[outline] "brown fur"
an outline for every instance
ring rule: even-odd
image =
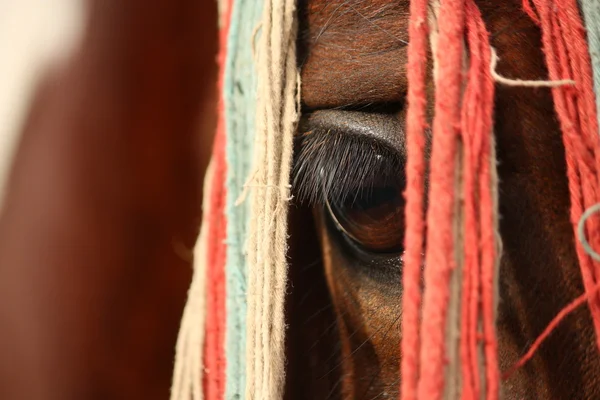
[[[500,365],[504,370],[513,364],[556,313],[583,290],[574,249],[574,238],[569,219],[569,199],[565,173],[564,150],[549,90],[499,87],[496,94],[495,125],[499,163],[501,230],[504,246],[501,268],[501,298],[499,316]],[[302,4],[301,50],[300,55],[303,85],[303,103],[306,109],[353,108],[372,104],[403,103],[407,84],[405,77],[408,1],[308,0]],[[328,353],[339,348],[340,354],[329,360],[322,355],[315,358],[327,363],[329,392],[344,399],[377,399],[396,398],[398,390],[399,355],[400,276],[379,279],[357,266],[358,261],[346,252],[321,211],[316,212],[316,223],[321,243],[323,263],[337,325],[337,338],[329,337]],[[594,343],[594,334],[588,310],[582,308],[567,319],[542,347],[535,359],[504,384],[505,399],[600,399],[600,361]],[[543,79],[546,75],[538,30],[522,11],[518,0],[479,0],[479,4],[492,36],[492,43],[501,58],[499,72],[507,76],[528,79]],[[289,384],[292,398],[325,398],[323,382],[312,380],[313,386],[293,386],[298,379],[296,368]],[[293,317],[291,331],[309,330],[333,317],[330,313],[323,312],[303,326],[293,324],[301,317]],[[291,342],[296,351],[306,353],[314,335]],[[304,291],[311,287],[297,274],[295,283]],[[317,311],[327,305],[328,297],[314,307]],[[397,117],[403,123],[404,110]]]

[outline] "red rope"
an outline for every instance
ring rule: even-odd
[[[575,0],[533,0],[539,19],[528,2],[524,0],[524,7],[529,10],[528,14],[539,24],[542,30],[542,41],[550,78],[554,80],[570,79],[575,81],[575,87],[557,87],[552,90],[555,107],[563,132],[571,205],[571,220],[576,237],[578,234],[578,225],[584,211],[598,202],[599,198],[600,145],[592,78],[591,64],[585,36],[585,29],[580,17],[578,5]],[[585,289],[585,293],[563,308],[538,337],[524,356],[502,376],[507,380],[514,372],[532,358],[543,342],[559,325],[565,317],[586,301],[589,303],[596,333],[597,345],[600,349],[600,296],[599,292],[600,264],[593,260],[576,239],[576,248]],[[600,242],[600,221],[590,218],[588,228],[585,232],[592,247],[597,249]]]
[[[595,296],[600,288],[599,284],[588,293],[584,293],[562,309],[552,320],[531,346],[524,356],[508,370],[504,372],[502,378],[505,380],[510,378],[514,372],[527,363],[535,354],[541,345],[561,323],[566,317],[587,301],[589,301],[590,296]]]
[[[225,273],[226,251],[226,222],[225,215],[226,191],[225,187],[227,167],[226,162],[226,140],[225,109],[223,96],[224,74],[227,50],[226,44],[231,16],[232,1],[228,0],[223,18],[223,23],[219,35],[220,47],[218,58],[220,73],[218,85],[220,98],[219,102],[217,130],[213,147],[214,176],[213,180],[214,184],[210,198],[212,212],[204,223],[209,223],[207,252],[208,262],[207,279],[206,330],[204,346],[204,369],[203,373],[204,395],[207,400],[220,400],[225,398],[225,375],[226,363],[224,343],[225,339],[226,309],[225,304],[226,296]]]
[[[408,74],[407,148],[406,233],[404,258],[401,385],[401,400],[434,400],[442,398],[446,368],[446,332],[450,279],[455,267],[455,251],[463,251],[463,268],[460,348],[462,400],[473,400],[481,397],[480,365],[485,367],[485,399],[497,399],[499,394],[498,347],[495,326],[496,259],[492,167],[493,162],[491,137],[494,85],[490,70],[490,42],[482,18],[473,0],[441,0],[437,18],[439,34],[435,58],[437,63],[435,109],[430,167],[430,203],[427,212],[427,225],[436,227],[427,231],[427,244],[424,250],[425,111],[426,107],[425,68],[427,49],[427,0],[412,0],[409,29]],[[523,0],[524,11],[540,26],[550,80],[575,80],[575,87],[562,86],[551,89],[563,134],[571,201],[571,219],[575,234],[583,211],[597,203],[599,197],[600,145],[590,62],[584,29],[576,0]],[[587,299],[589,303],[598,339],[600,331],[600,263],[595,262],[578,242],[576,246],[586,293],[562,310],[510,372],[524,365],[565,316]],[[456,249],[454,226],[455,220],[455,168],[458,148],[462,148],[462,201],[464,220],[464,249]],[[600,248],[600,217],[588,221],[586,232],[591,247]],[[470,61],[465,89],[461,104],[463,41],[466,33]],[[421,296],[422,251],[425,251],[424,292]],[[480,360],[481,339],[485,361]],[[460,137],[462,147],[456,146]]]
[[[421,256],[423,241],[423,201],[425,165],[424,157],[425,99],[425,69],[427,42],[426,1],[411,1],[411,15],[408,75],[409,83],[407,125],[407,145],[408,149],[406,207],[406,231],[403,287],[402,378],[401,399],[435,400],[443,397],[446,362],[446,330],[450,279],[455,267],[456,251],[464,251],[462,284],[460,353],[462,381],[462,399],[469,400],[479,399],[481,391],[479,349],[481,337],[478,330],[482,324],[483,332],[487,399],[497,399],[499,387],[494,299],[495,293],[495,234],[491,168],[491,140],[494,85],[490,70],[491,54],[488,35],[479,11],[472,0],[446,0],[441,2],[437,21],[439,33],[435,57],[437,63],[435,109],[430,167],[430,187],[429,198],[433,199],[427,212],[427,225],[436,227],[427,231],[424,277],[425,289],[421,303],[420,271],[423,260]],[[463,150],[463,185],[464,249],[455,249],[455,172],[459,139]],[[470,61],[467,84],[461,102],[461,92],[463,88],[463,39],[466,32]],[[419,320],[420,306],[423,314]]]
[[[401,363],[401,399],[406,400],[417,400],[417,390],[420,342],[419,337],[421,294],[421,272],[424,235],[424,194],[425,156],[426,102],[425,82],[427,61],[428,32],[427,13],[427,0],[411,0],[410,5],[410,13],[407,76],[408,76],[408,105],[406,121],[407,164],[406,168],[407,186],[405,194],[406,202],[405,211],[406,225],[403,276],[402,322]]]
[[[443,393],[446,355],[445,336],[448,306],[450,295],[449,285],[452,272],[455,266],[454,235],[455,187],[454,180],[458,138],[460,131],[461,116],[459,107],[462,87],[462,74],[464,23],[464,0],[446,0],[441,2],[437,21],[439,33],[437,47],[434,57],[437,61],[437,73],[435,77],[435,117],[433,123],[432,152],[430,162],[429,198],[435,200],[429,202],[427,213],[427,226],[436,228],[427,230],[424,276],[425,286],[422,309],[421,336],[418,394],[419,399],[440,399]]]
[[[591,64],[583,25],[576,0],[533,0],[542,30],[542,41],[550,78],[551,80],[570,79],[575,81],[575,86],[563,86],[552,89],[555,107],[563,133],[563,141],[565,146],[571,205],[571,219],[575,235],[577,235],[577,227],[584,210],[596,204],[600,198],[598,175],[600,163],[600,145],[593,87]],[[600,275],[600,264],[592,259],[576,240],[576,248],[583,280],[597,336],[597,344],[600,348],[598,337],[600,330],[600,297],[594,289],[598,286]],[[589,218],[586,233],[593,248],[600,248],[600,222],[598,218]]]
[[[462,127],[461,131],[464,151],[464,191],[465,223],[461,343],[462,383],[462,400],[480,399],[479,363],[478,359],[479,323],[483,322],[483,331],[486,377],[486,398],[495,400],[498,396],[499,376],[497,353],[497,342],[495,332],[495,317],[494,296],[496,291],[495,276],[495,261],[494,202],[491,190],[493,183],[491,177],[490,164],[494,161],[491,156],[492,115],[494,96],[494,84],[490,69],[491,54],[488,34],[479,11],[472,0],[466,0],[466,21],[470,63],[467,86],[463,97],[462,112]]]

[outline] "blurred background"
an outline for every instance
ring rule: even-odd
[[[41,78],[44,70],[54,64],[61,62],[80,38],[84,19],[83,3],[79,0],[0,0],[0,82],[0,198],[4,191],[7,169],[11,160],[17,136],[36,85]]]
[[[0,0],[0,400],[100,400],[125,399],[168,400],[175,344],[192,272],[192,252],[201,224],[202,182],[211,152],[217,112],[217,3],[212,0]]]

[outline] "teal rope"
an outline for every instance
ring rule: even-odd
[[[594,88],[596,99],[597,115],[600,123],[600,0],[580,0],[587,31],[588,44],[590,53],[593,72]]]
[[[227,315],[225,340],[226,362],[226,387],[225,400],[240,400],[245,397],[246,317],[246,307],[247,269],[244,248],[248,232],[249,212],[249,201],[236,205],[250,172],[255,129],[257,78],[252,51],[252,35],[261,19],[263,0],[234,0],[233,5],[228,42],[228,50],[225,73],[224,95],[226,119],[226,159],[228,164],[226,185],[227,191],[226,211],[227,223],[226,302]]]

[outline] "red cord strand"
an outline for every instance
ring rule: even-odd
[[[490,166],[493,161],[491,157],[491,147],[492,117],[494,94],[494,84],[489,67],[491,59],[489,39],[481,14],[472,0],[466,0],[466,24],[470,63],[467,86],[464,94],[462,106],[462,134],[464,153],[464,198],[465,216],[464,271],[465,281],[463,287],[463,319],[461,335],[461,358],[463,378],[462,400],[474,400],[480,398],[480,378],[478,353],[479,341],[479,324],[483,324],[486,388],[486,399],[497,399],[499,387],[499,375],[497,355],[497,342],[495,330],[495,316],[494,298],[496,289],[495,274],[495,262],[494,201],[492,195],[492,183]]]
[[[445,335],[449,297],[449,285],[451,274],[455,266],[454,235],[453,229],[455,192],[454,180],[458,137],[460,130],[460,99],[462,87],[462,74],[464,23],[464,0],[446,0],[441,2],[437,21],[439,33],[437,47],[434,56],[436,60],[437,73],[435,77],[435,116],[433,124],[432,150],[430,164],[430,183],[429,198],[436,200],[429,202],[427,214],[427,226],[436,228],[427,230],[427,245],[424,270],[425,286],[423,297],[423,315],[420,334],[421,340],[418,393],[419,399],[439,400],[443,394],[446,352]]]
[[[593,296],[597,295],[600,285],[597,285],[590,291],[581,295],[566,306],[557,314],[533,343],[524,356],[508,370],[502,374],[502,378],[506,380],[510,378],[514,372],[526,364],[535,354],[542,344],[560,324],[564,319]]]
[[[426,105],[427,101],[425,87],[428,39],[427,0],[412,0],[410,4],[411,17],[409,27],[408,63],[407,67],[408,83],[408,103],[406,127],[406,137],[408,154],[406,170],[407,182],[405,215],[406,227],[403,275],[402,323],[401,360],[401,400],[417,400],[417,390],[420,340],[419,336],[421,297],[421,271],[423,260],[422,256],[424,241],[424,191],[426,130]]]
[[[226,133],[224,100],[222,96],[224,81],[224,69],[227,51],[226,45],[231,15],[232,1],[230,0],[226,6],[225,14],[219,36],[220,46],[218,57],[220,72],[218,84],[220,99],[219,97],[217,130],[213,147],[214,176],[213,180],[214,184],[210,198],[212,212],[205,223],[209,224],[207,255],[207,284],[206,330],[204,346],[204,365],[203,378],[205,399],[210,400],[223,400],[225,393],[225,373],[226,363],[224,343],[225,339],[226,308],[225,304],[226,296],[225,273],[226,251],[226,224],[225,213],[226,191],[225,187],[226,175]]]
[[[571,204],[571,220],[576,237],[578,233],[577,227],[584,210],[596,204],[599,199],[600,143],[598,139],[598,125],[594,98],[591,65],[585,35],[585,30],[579,14],[578,5],[575,0],[534,0],[542,32],[542,41],[548,67],[550,79],[571,79],[575,81],[575,87],[558,87],[552,90],[556,110],[563,133]],[[600,298],[599,291],[600,265],[591,258],[576,240],[576,248],[584,285],[586,292],[562,309],[535,341],[526,354],[502,376],[507,380],[514,372],[532,358],[543,342],[558,326],[565,317],[586,301],[588,301],[596,332],[597,345],[600,349]],[[586,233],[592,246],[597,249],[600,242],[600,224],[597,218],[588,220]],[[524,7],[529,4],[524,0]]]
[[[563,133],[563,141],[565,146],[571,205],[571,220],[576,236],[578,223],[584,210],[597,203],[599,199],[600,143],[598,139],[598,127],[592,81],[591,64],[583,25],[576,0],[533,0],[539,19],[542,32],[542,41],[550,78],[554,80],[563,79],[572,79],[576,83],[574,87],[557,87],[552,90],[556,110]],[[576,245],[583,281],[596,331],[597,343],[600,349],[600,297],[597,292],[592,292],[597,285],[600,278],[600,265],[591,258],[576,240]],[[589,218],[586,232],[589,241],[594,248],[600,248],[600,222],[598,218]]]

